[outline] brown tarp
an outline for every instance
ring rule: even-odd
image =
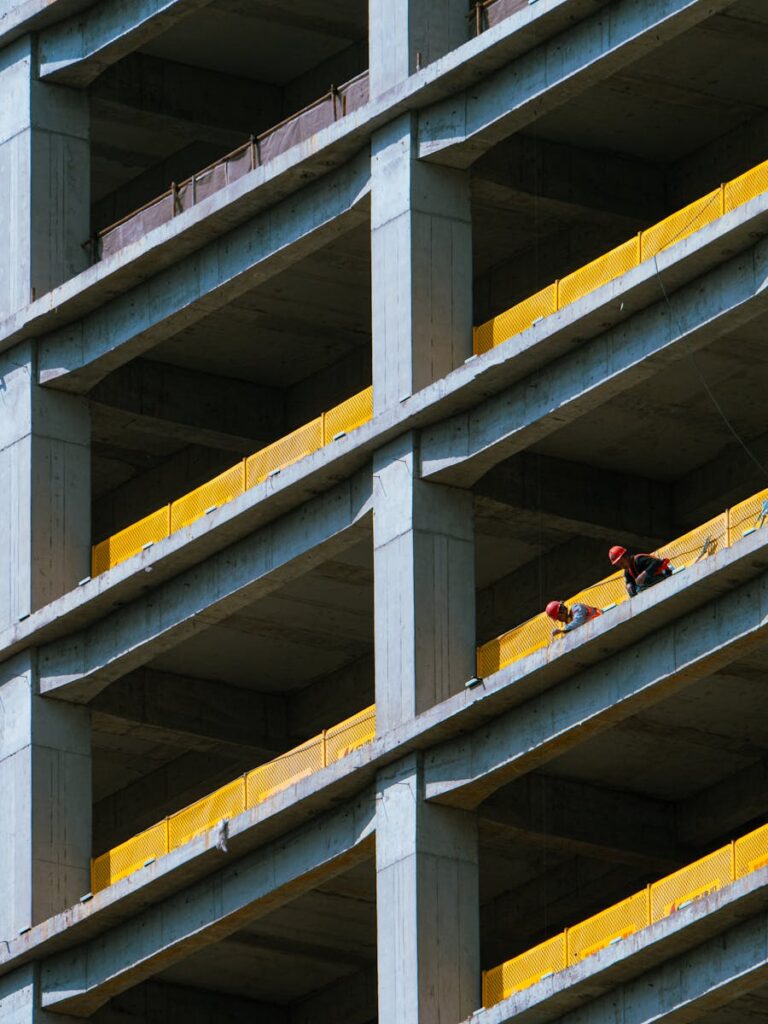
[[[96,257],[104,258],[145,235],[154,228],[170,220],[175,214],[188,209],[244,176],[255,167],[273,160],[282,153],[327,127],[346,114],[365,105],[369,97],[369,72],[365,72],[263,134],[204,170],[140,210],[101,232],[97,240]]]
[[[515,12],[529,6],[529,0],[492,0],[481,5],[480,13],[480,31],[490,28],[497,24]]]

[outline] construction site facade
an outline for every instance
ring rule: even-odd
[[[768,2],[753,0],[0,0],[0,841],[0,1024],[529,1024],[768,1024]]]

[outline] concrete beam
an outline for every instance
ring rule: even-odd
[[[198,738],[237,748],[241,753],[244,748],[265,753],[265,759],[290,747],[295,736],[289,734],[287,724],[287,699],[277,694],[265,694],[213,680],[202,679],[144,668],[140,668],[119,679],[96,697],[89,706],[94,713],[178,736],[180,743]]]
[[[364,472],[215,555],[157,588],[153,593],[115,611],[83,631],[42,648],[40,655],[41,691],[77,703],[90,702],[106,685],[165,651],[241,609],[360,540],[370,529],[371,474]]]
[[[676,836],[676,809],[673,804],[630,793],[610,790],[577,781],[532,774],[506,787],[477,809],[479,818],[502,828],[509,836],[511,842],[554,850],[569,856],[578,856],[641,868],[651,873],[669,873],[692,859],[678,844]]]
[[[612,542],[618,533],[630,543],[642,547],[651,547],[675,535],[676,523],[674,518],[671,488],[663,483],[627,473],[619,473],[580,463],[533,453],[521,452],[490,470],[473,487],[474,495],[489,498],[521,513],[541,517],[548,527]]]
[[[113,370],[150,349],[154,345],[204,317],[359,224],[368,222],[368,208],[363,199],[367,196],[370,164],[367,153],[280,203],[122,295],[108,301],[91,314],[40,340],[39,381],[67,391],[87,391]]]
[[[39,965],[30,963],[0,979],[0,1018],[4,1024],[75,1024],[75,1018],[54,1013],[47,1013],[39,1006],[40,992],[40,972]]]
[[[576,146],[520,134],[504,140],[472,166],[472,194],[477,201],[501,199],[504,204],[524,208],[533,200],[566,215],[583,217],[607,215],[641,227],[660,220],[668,210],[665,169],[623,154],[582,149]]]
[[[582,995],[582,1005],[570,1012],[563,1013],[543,1003],[541,986],[536,986],[487,1010],[481,1011],[473,1017],[473,1024],[525,1024],[548,1021],[564,1024],[604,1024],[609,1021],[619,1024],[669,1024],[700,1020],[765,984],[768,977],[768,946],[766,939],[768,912],[763,910],[752,918],[723,930],[720,934],[677,956],[669,956],[665,962],[622,984],[593,982],[592,998]],[[562,975],[575,979],[592,972],[596,966],[592,956]],[[642,932],[619,945],[617,953],[623,957],[630,957]]]
[[[498,142],[522,130],[528,125],[716,13],[731,7],[735,0],[617,0],[550,41],[534,48],[508,66],[467,91],[436,105],[421,116],[419,121],[420,157],[458,168],[466,168]]]
[[[209,4],[212,0],[103,0],[100,4],[91,7],[84,16],[76,16],[42,32],[40,37],[39,58],[39,74],[41,79],[84,89],[107,68],[126,55],[139,48],[189,15]]]
[[[280,436],[284,427],[284,403],[282,394],[278,389],[262,387],[247,381],[217,376],[144,359],[138,359],[120,367],[96,384],[88,396],[90,404],[127,414],[126,422],[131,428],[176,439],[185,444],[203,445],[221,450],[232,450],[244,456]]]
[[[182,1021],[186,1024],[219,1024],[243,1021],[257,1021],[261,1024],[291,1024],[290,1011],[286,1008],[222,992],[155,981],[149,981],[119,994],[98,1015],[98,1024],[146,1024],[163,1021],[172,1022]]]
[[[134,52],[105,70],[93,84],[89,92],[92,111],[102,117],[116,111],[121,121],[129,114],[140,123],[151,123],[156,131],[185,129],[187,136],[193,132],[212,141],[226,137],[233,149],[250,134],[257,134],[278,123],[283,117],[282,92],[279,87],[241,77],[161,59],[147,54]]]
[[[440,746],[427,755],[425,770],[427,798],[459,807],[474,808],[498,788],[557,757],[595,735],[674,694],[735,660],[745,651],[764,643],[768,625],[768,572],[763,570],[759,576],[725,592],[709,603],[656,630],[651,644],[646,638],[569,677],[567,681],[499,717],[459,742]],[[590,626],[596,638],[623,616],[630,618],[657,602],[663,614],[663,599],[674,600],[674,581],[670,581],[660,593],[648,592],[617,608]]]
[[[374,801],[371,792],[342,809],[313,820],[311,824],[243,858],[228,867],[139,914],[90,943],[46,961],[42,972],[42,1004],[45,1009],[86,1018],[114,996],[231,934],[340,873],[368,859],[373,853]]]
[[[425,431],[422,436],[422,476],[457,486],[471,486],[490,468],[579,418],[594,412],[599,406],[645,381],[693,351],[763,314],[768,306],[768,240],[761,241],[751,249],[708,272],[607,331],[469,411]],[[580,304],[590,301],[588,297],[556,314],[566,322],[578,316]],[[532,343],[537,327],[533,327],[518,344]],[[643,264],[629,275],[649,273]],[[516,354],[516,347],[510,343],[509,358]]]

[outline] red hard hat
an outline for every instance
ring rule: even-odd
[[[612,546],[608,553],[611,564],[616,565],[627,553],[627,549],[621,546]]]
[[[559,617],[560,611],[562,605],[560,601],[550,601],[545,609],[546,615],[552,619],[557,621]]]

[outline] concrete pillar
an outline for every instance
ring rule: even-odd
[[[91,756],[90,713],[86,708],[39,697],[35,652],[27,652],[0,666],[0,793],[4,794],[0,821],[0,938],[9,938],[76,903],[90,888],[89,863],[91,848]]]
[[[379,413],[440,378],[464,362],[472,353],[472,231],[468,172],[426,164],[417,159],[416,115],[406,114],[376,133],[372,141],[372,334],[374,409]]]
[[[469,38],[469,0],[369,0],[369,56],[371,95],[376,96],[385,92],[418,70],[459,46]]]
[[[39,965],[32,963],[21,967],[15,971],[0,978],[0,1020],[5,1024],[75,1024],[77,1018],[51,1013],[43,1010],[40,1005]]]
[[[479,909],[477,824],[473,813],[426,803],[423,798],[422,754],[413,754],[386,769],[378,776],[376,830],[379,1024],[443,1024],[465,1020],[480,1004]]]
[[[384,732],[457,692],[475,673],[475,604],[473,510],[472,493],[419,480],[418,452],[414,435],[408,434],[380,450],[374,457],[374,575],[375,683],[378,729]]]
[[[36,385],[34,342],[26,342],[0,355],[0,532],[5,548],[4,571],[0,576],[0,630],[71,589],[90,572],[90,421],[86,399],[56,393]]]
[[[36,46],[30,35],[16,41],[0,53],[0,182],[0,223],[4,228],[4,243],[0,251],[0,318],[9,315],[87,267],[88,257],[82,245],[90,235],[90,164],[88,96],[83,92],[38,82]]]

